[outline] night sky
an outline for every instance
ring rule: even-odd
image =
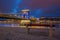
[[[43,16],[48,17],[60,17],[60,0],[0,0],[0,13],[15,13],[13,14],[21,13],[19,12],[23,9],[30,9],[30,15],[35,17],[39,17]]]

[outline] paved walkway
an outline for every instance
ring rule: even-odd
[[[25,28],[15,27],[0,27],[0,40],[51,40],[48,35],[48,30],[47,29],[45,30],[36,29],[32,29],[30,30],[30,34],[28,34],[26,33],[26,29]],[[54,33],[53,38],[52,36],[53,40],[60,40],[60,29],[55,29],[53,33]]]

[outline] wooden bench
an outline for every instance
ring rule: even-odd
[[[52,37],[53,35],[53,27],[56,25],[50,24],[52,25],[48,24],[38,24],[34,23],[30,23],[28,24],[24,24],[26,25],[27,33],[29,33],[30,28],[28,27],[35,26],[40,26],[49,27],[49,36]]]
[[[47,27],[51,27],[51,28],[55,26],[56,25],[45,24],[41,24],[32,23],[28,24],[25,24],[27,29],[28,28],[31,26],[42,26]]]

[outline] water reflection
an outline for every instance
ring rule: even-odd
[[[0,27],[18,27],[20,25],[18,24],[1,24],[0,22]]]
[[[21,27],[20,24],[16,23],[15,24],[11,23],[5,24],[7,23],[0,23],[0,27]],[[55,26],[55,28],[60,28],[60,24],[56,23]],[[23,27],[23,26],[22,25],[22,27]]]

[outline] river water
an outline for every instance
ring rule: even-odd
[[[0,27],[18,27],[20,25],[18,24],[1,24],[0,22]]]
[[[17,24],[8,24],[0,23],[0,27],[22,27],[24,26],[20,26],[20,25],[16,23]],[[55,24],[55,28],[60,28],[60,24]]]

